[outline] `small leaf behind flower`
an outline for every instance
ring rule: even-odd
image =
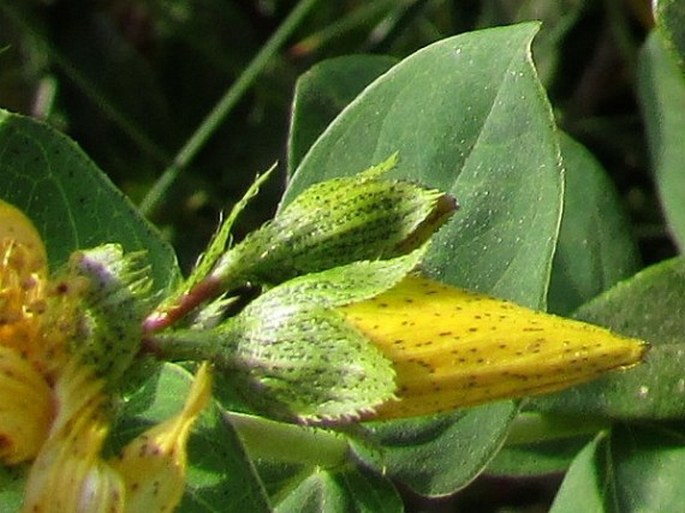
[[[394,363],[397,379],[399,401],[386,403],[377,409],[376,419],[395,418],[428,414],[500,399],[547,393],[591,379],[609,370],[631,366],[641,361],[648,346],[642,341],[616,335],[603,328],[530,310],[509,302],[447,286],[421,277],[409,276],[393,288],[371,300],[340,307],[347,320],[370,338],[386,357]]]

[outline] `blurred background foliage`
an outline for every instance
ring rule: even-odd
[[[484,0],[480,1],[416,0],[311,2],[306,16],[269,61],[193,161],[185,168],[158,206],[147,213],[177,248],[182,266],[187,269],[217,225],[219,212],[230,208],[256,174],[280,160],[280,180],[273,180],[240,222],[238,237],[271,216],[285,182],[285,162],[290,103],[297,77],[322,59],[353,53],[387,54],[400,58],[436,40],[470,30],[532,19],[542,20],[543,28],[535,43],[534,57],[561,126],[590,148],[609,171],[629,207],[646,262],[658,261],[674,253],[660,215],[647,166],[645,140],[635,96],[635,55],[652,23],[648,0]],[[199,124],[299,2],[272,0],[0,0],[0,106],[45,120],[69,134],[134,202],[139,203]]]

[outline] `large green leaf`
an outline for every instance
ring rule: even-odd
[[[685,415],[685,315],[685,258],[677,258],[653,266],[641,272],[631,279],[621,283],[579,309],[574,316],[580,319],[609,327],[620,333],[644,339],[652,345],[645,362],[635,368],[622,372],[615,372],[589,383],[555,394],[530,400],[539,409],[566,415],[576,415],[579,419],[587,416],[636,418],[673,418]]]
[[[398,60],[388,56],[366,55],[354,55],[330,59],[317,64],[299,78],[296,85],[293,102],[293,107],[288,145],[288,163],[289,175],[298,166],[308,150],[328,125],[366,86],[383,73],[388,71]]]
[[[551,112],[531,62],[529,45],[538,27],[534,23],[470,33],[441,41],[414,54],[377,79],[342,112],[315,143],[294,174],[284,199],[285,204],[311,183],[338,176],[355,174],[399,150],[400,163],[390,176],[410,179],[454,193],[463,208],[437,235],[426,263],[429,272],[447,282],[485,291],[535,307],[543,306],[561,210],[561,181],[558,146]]]
[[[426,264],[427,271],[443,281],[486,291],[536,307],[543,307],[561,210],[561,177],[556,134],[550,110],[531,63],[529,46],[538,26],[527,24],[518,26],[476,32],[441,41],[409,57],[375,80],[329,125],[298,166],[284,199],[286,203],[310,184],[333,177],[351,175],[399,150],[400,164],[391,177],[409,179],[452,192],[461,202],[461,210],[437,236]],[[378,453],[357,448],[367,461],[422,493],[438,495],[448,493],[465,485],[478,474],[501,445],[508,425],[517,410],[512,403],[501,403],[442,417],[374,425],[372,431],[378,443]],[[317,112],[317,102],[295,101],[295,119],[324,120],[330,111]],[[330,84],[323,78],[307,89],[307,94],[314,97],[321,86],[325,97]],[[301,137],[291,133],[291,141],[312,139],[312,132]],[[362,88],[361,82],[352,80],[354,93]]]
[[[588,442],[588,436],[525,444],[505,445],[488,465],[486,474],[508,476],[532,476],[565,471],[577,454]]]
[[[507,2],[492,3],[488,7],[494,10],[498,9],[503,11],[490,20],[481,19],[482,26],[496,26],[513,14],[513,20],[520,22],[531,20],[539,20],[542,25],[542,30],[535,40],[532,47],[537,69],[542,82],[546,86],[553,82],[558,75],[566,40],[587,7],[582,1],[549,2],[548,0],[528,0],[524,2],[518,2],[514,4]]]
[[[685,169],[682,164],[685,160],[685,145],[681,144],[685,129],[685,76],[674,58],[666,49],[662,38],[659,32],[654,32],[648,39],[640,53],[638,73],[638,84],[639,98],[643,112],[653,169],[663,209],[673,236],[682,251],[685,246]]]
[[[564,210],[557,249],[555,254],[549,294],[549,310],[559,314],[568,314],[606,289],[637,272],[639,259],[636,246],[631,236],[628,222],[613,185],[596,159],[581,145],[565,135],[561,140],[561,145],[566,181]]]
[[[248,510],[257,513],[266,513],[270,511],[264,490],[235,432],[229,423],[225,421],[219,409],[212,404],[194,425],[188,446],[189,467],[187,489],[182,502],[178,512],[213,513]],[[190,374],[177,365],[165,364],[157,375],[151,377],[143,387],[129,397],[120,414],[119,421],[114,430],[112,443],[115,450],[148,427],[172,417],[181,410],[190,384]]]
[[[510,476],[524,476],[537,475],[566,470],[576,455],[595,435],[603,426],[585,421],[580,425],[575,418],[566,418],[523,411],[517,417],[510,427],[505,444],[488,466],[486,472],[490,474]]]
[[[179,275],[174,252],[159,236],[154,228],[137,213],[134,207],[72,140],[46,125],[29,118],[0,111],[0,198],[24,210],[33,221],[44,238],[51,266],[57,266],[65,262],[73,250],[92,247],[109,242],[121,243],[126,251],[145,250],[157,290],[164,288]]]
[[[617,512],[624,513],[656,512],[665,513],[677,513],[683,510],[683,491],[682,484],[685,479],[685,431],[682,426],[655,425],[651,426],[618,426],[612,430],[611,448],[616,484]]]
[[[614,484],[611,480],[611,472],[608,461],[608,442],[604,433],[600,435],[580,451],[570,467],[566,476],[550,510],[550,513],[609,513],[620,513],[614,509],[606,509],[607,496],[612,496]]]

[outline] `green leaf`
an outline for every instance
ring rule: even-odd
[[[580,436],[572,438],[534,443],[509,445],[505,445],[488,465],[486,472],[491,475],[514,476],[532,476],[565,471],[578,453],[588,442],[588,436]]]
[[[685,478],[685,431],[682,424],[678,426],[658,425],[646,426],[619,426],[612,430],[611,445],[611,452],[614,464],[617,511],[624,513],[654,512],[673,513],[682,511],[683,507],[682,483]]]
[[[644,339],[652,345],[645,362],[628,371],[612,373],[589,383],[555,394],[534,399],[530,402],[538,409],[581,418],[589,416],[628,418],[667,418],[682,417],[685,413],[685,379],[682,372],[685,364],[685,258],[677,258],[647,268],[631,279],[621,283],[579,309],[574,316],[579,319],[608,327],[619,333]]]
[[[176,279],[179,273],[174,252],[159,236],[156,230],[136,212],[135,208],[73,141],[46,125],[29,118],[0,111],[0,197],[23,210],[34,223],[44,239],[51,266],[64,264],[73,251],[112,242],[120,243],[126,251],[145,250],[152,269],[155,290],[163,289]]]
[[[612,429],[610,438],[602,434],[582,450],[572,464],[553,503],[550,513],[574,513],[579,511],[593,513],[630,513],[653,512],[674,513],[682,511],[682,483],[685,464],[684,433],[682,425],[663,425],[640,426],[620,425]]]
[[[566,135],[561,140],[562,154],[566,173],[565,204],[558,244],[554,259],[549,295],[549,310],[559,314],[568,314],[600,293],[638,271],[638,256],[636,246],[631,236],[629,225],[613,185],[596,159],[581,145]]]
[[[330,59],[317,64],[299,78],[295,87],[288,147],[288,162],[289,176],[295,170],[311,146],[328,125],[366,86],[379,76],[388,71],[398,60],[388,56],[364,55],[354,55]]]
[[[337,513],[341,512],[358,513],[401,513],[403,509],[402,502],[394,488],[389,481],[367,469],[359,468],[350,468],[338,470],[331,470],[317,469],[299,483],[297,487],[277,505],[275,511],[279,513]]]
[[[512,402],[505,401],[460,411],[449,415],[365,424],[369,431],[368,442],[353,442],[354,450],[362,460],[383,471],[387,475],[407,485],[418,493],[430,496],[449,494],[469,484],[484,468],[502,444],[506,436],[506,429],[519,410]]]
[[[659,0],[655,2],[655,20],[658,28],[663,35],[668,47],[672,52],[682,71],[685,71],[685,4],[679,0]]]
[[[317,140],[296,171],[284,198],[285,205],[312,183],[339,176],[348,176],[399,151],[400,162],[397,169],[389,173],[392,177],[414,180],[457,196],[463,210],[437,234],[426,262],[428,272],[446,282],[488,292],[535,307],[543,306],[559,221],[561,205],[561,176],[559,170],[559,152],[551,112],[531,62],[529,45],[537,29],[536,23],[474,32],[441,41],[410,56],[375,81],[344,110]]]
[[[599,432],[609,426],[606,420],[585,418],[579,421],[578,417],[568,417],[544,414],[524,410],[516,418],[510,427],[505,445],[489,465],[487,470],[488,474],[511,476],[531,476],[566,470],[579,451]]]
[[[550,509],[550,513],[618,513],[622,510],[606,507],[608,494],[611,498],[613,482],[611,480],[612,475],[610,467],[608,444],[606,437],[602,434],[580,451],[570,467]]]
[[[219,409],[213,405],[205,410],[192,429],[188,445],[189,464],[187,489],[178,511],[198,513],[204,512],[211,513],[241,511],[248,505],[251,512],[266,513],[270,511],[264,490],[236,434],[229,423],[225,421]],[[119,420],[113,431],[113,445],[115,451],[150,426],[170,418],[180,411],[190,385],[190,377],[187,371],[176,365],[165,364],[157,375],[151,377],[148,382],[128,399],[120,413]]]
[[[514,9],[506,3],[499,3],[499,9],[505,11],[496,15],[487,22],[481,19],[481,24],[485,26],[484,21],[489,26],[494,26],[500,24],[502,19],[512,17],[513,21],[520,22],[531,20],[541,21],[542,29],[534,42],[532,47],[537,69],[543,84],[548,85],[559,75],[559,62],[563,57],[563,51],[570,32],[576,25],[583,12],[587,8],[583,2],[550,2],[546,0],[529,0],[517,4]]]
[[[682,142],[682,135],[685,131],[685,117],[681,116],[685,109],[685,78],[675,59],[666,49],[663,39],[657,31],[649,36],[639,56],[638,79],[639,100],[643,111],[653,169],[663,209],[672,235],[681,250],[685,247],[685,181],[683,177],[683,162],[685,162],[685,148]]]

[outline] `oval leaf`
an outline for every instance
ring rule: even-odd
[[[156,289],[166,288],[179,274],[174,252],[160,237],[155,228],[142,218],[131,203],[109,180],[72,140],[48,126],[29,118],[0,111],[0,198],[23,210],[34,223],[44,239],[51,267],[57,266],[65,262],[73,251],[112,242],[120,243],[126,251],[146,250],[151,267]]]

